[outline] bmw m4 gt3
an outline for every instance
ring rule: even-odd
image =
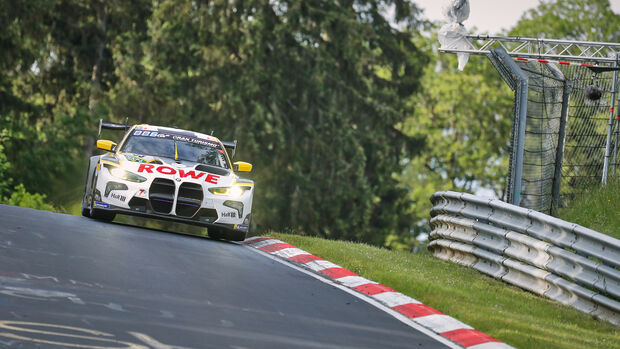
[[[250,172],[253,166],[245,161],[232,164],[230,159],[234,154],[236,142],[223,142],[215,137],[195,132],[173,128],[148,125],[128,125],[100,122],[100,127],[125,131],[123,138],[118,144],[108,140],[97,140],[97,149],[106,150],[105,154],[91,157],[88,170],[82,205],[82,215],[96,219],[110,221],[118,214],[136,215],[174,221],[207,227],[209,236],[213,238],[240,241],[244,240],[250,228],[254,185],[253,181],[241,178],[237,173]],[[233,152],[229,157],[228,150]]]

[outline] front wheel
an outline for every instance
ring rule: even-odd
[[[84,210],[88,210],[88,217],[107,222],[111,221],[115,218],[116,214],[115,212],[111,212],[107,210],[95,208],[95,201],[101,200],[101,193],[96,189],[97,177],[98,177],[96,172],[93,176],[93,180],[91,186],[91,190],[90,197],[88,201],[91,204],[86,209],[83,205],[82,212],[84,216]]]
[[[86,217],[91,218],[90,209],[89,207],[85,207],[83,203],[82,205],[81,212],[82,216]]]
[[[88,178],[90,171],[90,166],[89,166],[86,177],[84,189],[84,193],[81,205],[81,212],[82,216],[86,217],[91,218],[89,205],[90,199],[88,191]]]
[[[90,210],[90,217],[99,220],[109,222],[113,220],[115,218],[116,214],[115,212],[111,212],[106,210],[98,209],[91,207]]]

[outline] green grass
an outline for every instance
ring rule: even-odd
[[[412,254],[405,252],[391,251],[363,244],[292,235],[274,233],[270,235],[344,267],[366,278],[384,284],[443,312],[491,336],[518,348],[620,348],[620,329],[606,322],[598,320],[571,308],[514,287],[480,273],[475,270],[439,260],[428,254]]]
[[[607,186],[594,189],[575,199],[568,208],[561,209],[559,212],[559,218],[597,231],[611,236],[620,240],[620,178],[615,178],[609,182]]]

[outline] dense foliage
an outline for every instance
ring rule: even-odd
[[[99,118],[118,121],[172,125],[214,134],[223,139],[239,139],[238,158],[254,162],[257,186],[255,216],[259,228],[283,230],[383,244],[388,233],[408,235],[412,219],[401,213],[411,204],[393,174],[401,172],[400,158],[417,150],[422,140],[404,135],[396,126],[412,111],[406,100],[416,92],[427,57],[411,40],[410,32],[419,26],[417,7],[402,0],[378,1],[124,1],[41,0],[22,3],[1,1],[4,46],[2,93],[2,143],[11,166],[6,174],[32,191],[55,195],[53,188],[58,181],[74,181],[82,160],[93,151],[93,133]],[[395,23],[390,23],[384,13],[393,7]]]
[[[523,15],[517,25],[511,28],[509,35],[517,36],[562,39],[571,40],[588,41],[611,42],[617,43],[620,39],[620,16],[612,11],[609,0],[577,0],[551,1],[547,0],[541,2],[537,7],[529,10]]]
[[[238,159],[254,163],[252,177],[257,183],[254,211],[257,228],[361,241],[397,248],[409,248],[413,237],[426,229],[423,224],[428,215],[428,197],[434,191],[448,189],[474,191],[481,186],[501,194],[506,168],[505,147],[510,125],[511,95],[488,62],[473,59],[464,72],[457,72],[454,56],[437,54],[434,30],[423,22],[414,3],[402,0],[208,1],[35,0],[25,1],[0,0],[0,166],[0,198],[12,203],[43,202],[43,197],[28,193],[45,193],[57,207],[80,198],[86,158],[94,153],[97,119],[171,125],[213,134],[225,140],[239,140]],[[567,31],[582,10],[602,18],[579,25],[591,32],[587,39],[606,41],[599,35],[617,35],[619,22],[606,1],[571,0],[562,2],[544,2],[522,19],[517,30],[532,37],[543,28],[546,36],[582,38]],[[552,20],[558,27],[541,27]]]

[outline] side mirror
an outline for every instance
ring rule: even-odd
[[[233,170],[236,172],[251,172],[252,168],[252,164],[245,162],[238,161],[233,164]]]
[[[109,140],[98,140],[97,143],[97,148],[103,150],[110,151],[114,151],[116,147],[117,144]]]

